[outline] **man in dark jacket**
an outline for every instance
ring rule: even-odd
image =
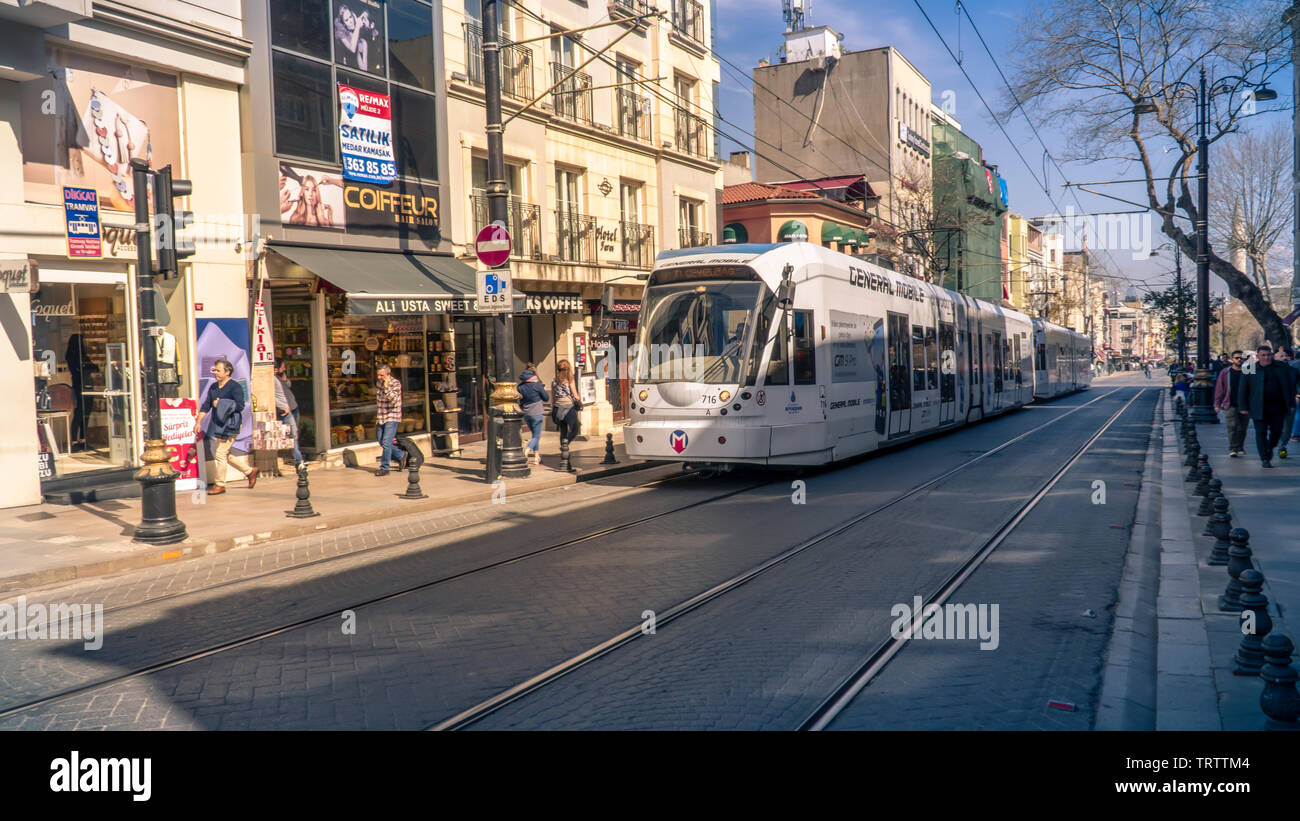
[[[1230,367],[1221,370],[1216,381],[1214,396],[1214,406],[1216,411],[1223,411],[1229,440],[1229,456],[1234,458],[1244,454],[1244,441],[1249,419],[1240,414],[1237,402],[1241,379],[1245,376],[1242,370],[1244,355],[1241,350],[1232,351]]]
[[[246,477],[250,489],[255,486],[259,471],[248,464],[244,458],[230,453],[232,446],[239,434],[242,426],[242,415],[245,405],[245,395],[240,383],[232,379],[233,366],[228,360],[218,359],[210,369],[216,381],[210,384],[204,400],[199,409],[194,428],[196,436],[202,435],[202,421],[211,413],[213,417],[208,430],[208,437],[213,441],[215,469],[214,479],[208,495],[218,495],[226,492],[225,481],[228,462]]]
[[[521,373],[518,388],[521,398],[521,407],[526,423],[530,429],[531,437],[525,447],[525,458],[540,465],[540,438],[545,416],[545,402],[550,400],[549,394],[537,377],[532,363],[528,363],[528,368]]]
[[[1263,467],[1270,468],[1273,451],[1282,436],[1282,424],[1287,413],[1295,408],[1296,385],[1290,368],[1274,362],[1271,346],[1260,346],[1257,350],[1257,365],[1254,373],[1245,375],[1240,384],[1238,399],[1239,413],[1249,415],[1254,422],[1257,447]]]

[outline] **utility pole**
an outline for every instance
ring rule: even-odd
[[[1212,408],[1212,387],[1210,382],[1209,357],[1208,291],[1209,287],[1208,233],[1208,123],[1209,105],[1204,66],[1200,70],[1198,109],[1198,208],[1196,222],[1197,256],[1197,363],[1192,394],[1191,420],[1198,423],[1218,423],[1218,415]]]
[[[168,452],[162,436],[157,364],[157,336],[162,330],[156,321],[149,202],[149,180],[152,173],[145,160],[133,159],[129,162],[132,168],[135,212],[135,238],[137,250],[137,302],[140,321],[140,342],[142,349],[142,382],[146,425],[146,440],[142,466],[134,477],[142,485],[142,519],[134,534],[133,541],[155,545],[165,545],[183,541],[187,536],[186,526],[176,516],[175,481],[178,474],[172,469]],[[174,250],[176,237],[173,225],[159,225],[160,252],[164,243]]]
[[[1186,297],[1181,271],[1181,250],[1175,245],[1174,250],[1177,302],[1178,310],[1176,348],[1178,352],[1178,360],[1180,365],[1186,361],[1186,339],[1185,330],[1187,322]]]
[[[488,438],[487,482],[496,481],[495,469],[499,467],[500,475],[509,478],[523,478],[531,475],[522,448],[520,395],[515,387],[513,368],[514,357],[513,312],[496,313],[494,347],[496,364],[493,390],[489,399],[490,411]],[[486,196],[489,221],[508,225],[508,192],[505,180],[500,69],[499,15],[501,0],[482,0],[484,81],[485,91],[487,162]],[[508,258],[503,267],[509,268]],[[498,451],[498,436],[501,443]]]
[[[1293,96],[1293,196],[1296,209],[1294,213],[1300,216],[1300,2],[1295,2],[1283,13],[1282,22],[1291,27],[1292,37]],[[1300,219],[1296,219],[1293,226],[1293,272],[1300,273]],[[1293,276],[1292,295],[1293,308],[1300,308],[1300,276]]]

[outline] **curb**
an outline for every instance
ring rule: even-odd
[[[288,519],[267,530],[217,540],[189,539],[174,545],[142,550],[132,555],[0,577],[0,594],[101,576],[222,553],[372,521],[377,513],[393,511],[417,513],[490,501],[494,491],[489,484],[481,489],[453,496],[435,497],[419,501],[393,501],[392,505],[340,516],[325,522],[315,519],[297,525],[298,520]],[[537,492],[637,471],[663,467],[664,463],[635,461],[613,466],[598,466],[576,473],[555,472],[555,476],[538,481],[517,494],[523,496]],[[289,499],[285,504],[292,506],[294,499]]]
[[[1163,449],[1163,413],[1165,397],[1162,391],[1153,414],[1150,439],[1137,504],[1136,517],[1125,558],[1103,674],[1099,705],[1094,727],[1098,730],[1152,730],[1156,728],[1157,688],[1157,602],[1160,562],[1160,512],[1163,495],[1161,482],[1156,479]]]

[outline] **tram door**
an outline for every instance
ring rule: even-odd
[[[940,424],[951,423],[955,417],[955,412],[957,389],[956,379],[957,367],[955,328],[952,323],[939,322],[940,378]]]
[[[888,317],[889,412],[889,437],[910,432],[912,399],[911,339],[908,319],[905,315],[889,312]]]

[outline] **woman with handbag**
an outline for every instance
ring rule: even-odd
[[[572,441],[576,435],[578,426],[578,413],[583,407],[573,378],[572,367],[568,360],[562,360],[558,363],[551,391],[553,399],[552,414],[563,441]]]

